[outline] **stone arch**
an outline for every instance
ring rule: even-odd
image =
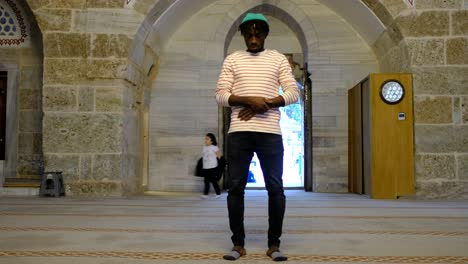
[[[167,17],[168,13],[173,13],[179,10],[186,10],[195,11],[216,1],[215,0],[193,1],[180,1],[176,0],[166,1],[154,1],[132,0],[131,8],[147,16],[136,33],[129,55],[129,64],[127,78],[130,82],[135,83],[140,82],[140,74],[135,74],[135,70],[148,75],[150,69],[155,70],[154,63],[162,44],[155,39],[159,36],[152,36],[151,30],[162,18]],[[399,48],[403,53],[398,59],[408,57],[406,46],[400,47],[400,43],[404,37],[395,19],[403,12],[411,10],[407,3],[403,0],[391,3],[368,0],[356,0],[367,6],[386,28],[386,30],[375,43],[367,43],[370,45],[374,44],[374,50],[378,58],[386,56],[391,49]],[[263,9],[278,17],[283,17],[286,22],[291,21],[290,27],[296,32],[301,32],[298,36],[301,43],[304,43],[304,39],[312,40],[316,39],[315,31],[311,22],[305,18],[304,12],[284,2],[272,1],[264,1]],[[249,5],[253,6],[258,4],[254,2],[242,1],[236,9],[231,11],[219,27],[215,38],[216,42],[223,41],[227,42],[235,34],[236,27],[230,27],[234,24],[239,23],[240,14],[236,15],[238,22],[232,19],[233,12],[243,6],[244,8]],[[223,33],[226,29],[230,29],[227,38],[224,38]],[[392,40],[393,46],[388,46],[388,39]],[[284,12],[279,8],[275,8],[275,4],[288,12]],[[151,62],[144,59],[146,58],[152,58]],[[319,45],[316,43],[310,43],[307,45]],[[307,53],[309,47],[303,47]],[[327,1],[316,0],[325,4]],[[332,9],[336,4],[329,5]],[[296,17],[300,19],[291,19],[291,17]],[[289,18],[287,14],[292,14]],[[308,55],[306,59],[311,59]],[[333,3],[337,1],[328,1]]]
[[[407,45],[403,42],[404,36],[397,22],[397,18],[403,13],[407,12],[411,12],[412,8],[405,0],[386,2],[382,2],[370,0],[357,0],[346,2],[346,5],[364,4],[374,14],[385,27],[385,30],[374,43],[367,43],[373,46],[374,50],[379,60],[391,60],[385,57],[399,55],[391,61],[394,63],[403,59],[404,64],[400,67],[404,69],[408,67],[406,58],[409,56]],[[177,0],[165,1],[159,1],[155,0],[151,1],[133,0],[131,7],[142,14],[146,14],[146,18],[143,22],[136,35],[134,43],[148,42],[145,38],[149,36],[152,25],[169,11],[176,9],[190,10],[187,4]],[[291,8],[291,6],[282,2],[276,3],[278,1],[266,1],[266,3],[279,5],[290,14],[300,19],[296,19],[306,31],[304,33],[308,39],[314,39],[314,30],[310,21],[301,19],[305,16],[304,11]],[[341,15],[345,14],[342,9],[337,11],[337,6],[344,2],[317,0],[319,2],[328,6]],[[136,54],[134,51],[140,49],[133,46],[129,58],[131,61],[143,64],[138,60],[146,56],[140,52]],[[203,1],[190,1],[190,6],[199,9],[216,1],[214,0],[207,0]],[[232,22],[238,22],[226,17],[227,21],[223,22],[224,26],[220,27],[220,30],[226,30],[226,26]],[[244,0],[238,5],[249,5]],[[157,47],[159,43],[152,42],[153,46]],[[222,34],[216,37],[222,37]],[[157,48],[154,53],[157,54]],[[146,70],[153,64],[150,64]],[[296,27],[294,24],[290,26]],[[228,33],[233,35],[233,32]],[[389,47],[389,40],[391,44]]]
[[[0,52],[0,71],[6,73],[8,82],[7,89],[6,144],[6,156],[4,161],[0,161],[0,169],[4,174],[0,173],[0,185],[5,179],[5,186],[8,186],[10,180],[15,181],[22,178],[29,182],[38,180],[43,169],[42,138],[42,126],[43,62],[43,43],[42,34],[28,1],[17,1],[5,0],[0,2],[9,10],[13,12],[9,15],[14,17],[16,34],[10,35],[0,35],[0,51],[4,50],[7,52]],[[6,10],[3,9],[3,16]]]
[[[152,33],[151,29],[159,24],[165,23],[165,20],[171,21],[174,26],[178,24],[175,17],[182,17],[178,20],[181,20],[187,16],[168,16],[168,13],[173,13],[177,10],[185,12],[194,12],[210,4],[215,2],[215,0],[194,1],[179,1],[175,0],[169,1],[157,1],[149,2],[147,1],[133,0],[132,8],[142,13],[146,13],[146,17],[136,34],[129,56],[130,66],[128,78],[132,82],[136,80],[132,74],[133,66],[139,65],[144,67],[141,72],[147,73],[152,64],[144,61],[149,51],[145,48],[141,48],[142,44],[147,46],[147,48],[151,47],[151,51],[156,56],[164,44],[162,39],[170,35],[176,28],[173,27],[166,31],[165,35],[157,34]],[[228,27],[230,31],[229,35],[231,39],[236,29],[231,27],[234,22],[230,17],[242,6],[245,8],[257,5],[273,15],[281,19],[286,22],[290,22],[290,27],[296,32],[302,32],[298,34],[301,44],[304,39],[314,39],[314,30],[310,21],[301,19],[306,16],[302,10],[291,8],[290,4],[284,2],[268,1],[263,6],[261,1],[252,2],[246,1],[242,1],[238,6],[231,11],[218,28],[215,38],[216,43],[220,41],[224,42],[226,39],[223,35]],[[294,19],[291,17],[299,17],[301,20]],[[237,19],[241,14],[237,11]],[[308,30],[304,33],[302,29]],[[288,14],[293,14],[290,18]],[[298,25],[300,20],[301,26]]]
[[[415,11],[409,5],[407,1],[403,0],[390,3],[389,2],[385,2],[366,0],[361,0],[378,18],[385,28],[381,35],[377,38],[373,44],[373,49],[379,61],[381,71],[396,72],[410,72],[410,61],[411,59],[404,33],[400,27],[399,18],[403,14]]]
[[[135,56],[135,58],[148,59],[149,56],[143,55],[147,52],[151,52],[157,56],[161,55],[159,51],[163,48],[165,43],[160,40],[162,35],[167,36],[171,35],[167,32],[160,32],[156,29],[153,31],[147,29],[151,28],[150,24],[154,22],[153,26],[159,24],[159,26],[170,24],[176,24],[176,22],[169,23],[164,21],[166,19],[169,21],[176,16],[171,16],[171,18],[157,18],[152,17],[144,22],[147,26],[139,28],[141,33],[137,34],[137,38],[145,39],[144,45],[140,45],[140,47],[144,46],[144,48],[139,50],[140,56]],[[237,18],[241,16],[245,11],[255,7],[255,4],[261,6],[261,2],[257,1],[254,5],[248,1],[244,1],[242,9],[240,10],[238,5],[231,9],[228,14],[224,16],[223,20],[216,29],[212,37],[215,40],[210,44],[218,46],[209,50],[212,58],[216,57],[216,59],[211,60],[210,63],[215,63],[221,65],[224,55],[223,47],[226,40],[226,33],[228,32],[221,29],[227,25],[229,28],[233,25],[230,19],[233,15]],[[298,22],[293,19],[287,12],[276,6],[270,5],[268,8],[268,12],[277,17],[284,20],[288,24],[292,24],[298,31],[302,33],[300,38],[305,39],[305,37],[301,27],[298,26]],[[305,18],[305,14],[300,12],[300,9],[296,8],[295,10],[289,8],[286,3],[282,7],[287,9],[301,18]],[[150,97],[153,92],[153,88],[156,88],[154,92],[158,91],[158,87],[154,87],[154,81],[151,86],[144,89],[149,89],[148,98]],[[309,27],[310,31],[307,33],[314,35],[313,27]],[[146,67],[151,64],[142,62],[140,65]],[[138,70],[139,74],[145,73],[147,69]],[[303,19],[304,24],[310,25],[310,23]],[[156,155],[155,153],[150,153],[150,157]],[[152,100],[148,99],[143,101],[149,102]],[[151,130],[155,130],[152,126]],[[174,11],[168,11],[169,13]],[[132,52],[131,54],[137,54]]]
[[[182,22],[182,21],[199,10],[215,2],[214,0],[206,0],[204,1],[161,1],[151,4],[153,8],[147,8],[150,10],[135,36],[131,50],[129,53],[129,60],[127,74],[127,80],[142,91],[146,91],[142,94],[144,107],[149,107],[150,98],[155,84],[154,79],[157,78],[159,57],[166,41]],[[248,10],[256,10],[268,13],[284,22],[294,29],[294,31],[299,32],[298,37],[303,48],[305,57],[304,61],[313,61],[318,54],[312,52],[318,48],[320,44],[313,23],[304,12],[294,4],[289,1],[241,1],[234,7],[227,12],[222,21],[217,28],[214,37],[214,42],[222,48],[214,48],[213,53],[219,54],[220,59],[224,57],[227,44],[234,34],[238,24],[243,14]],[[144,5],[149,5],[147,0]],[[358,4],[363,5],[364,1]],[[385,10],[384,6],[379,6]],[[162,30],[163,26],[167,26]]]
[[[176,10],[195,11],[216,1],[213,0],[183,2],[175,0],[169,1],[152,1],[132,0],[132,8],[141,13],[146,15],[146,17],[136,34],[129,56],[130,65],[129,69],[128,80],[134,82],[138,79],[134,74],[135,65],[140,65],[142,73],[148,73],[150,68],[155,69],[152,62],[144,61],[144,58],[153,57],[157,55],[162,44],[160,39],[169,36],[152,36],[151,32],[151,28],[166,17],[168,13],[176,12]],[[402,62],[400,68],[405,69],[409,66],[407,60],[409,54],[405,43],[401,42],[404,37],[396,20],[401,13],[407,12],[412,8],[403,0],[391,3],[366,0],[358,0],[372,11],[372,12],[380,21],[385,26],[385,30],[375,43],[367,43],[373,46],[374,50],[379,60],[390,60],[394,64],[399,61]],[[298,17],[297,21],[300,22],[301,28],[305,29],[304,36],[307,39],[315,39],[315,35],[312,23],[306,19],[302,20],[305,16],[302,10],[295,9],[290,5],[283,2],[276,3],[276,1],[267,1],[265,6],[275,4],[285,10],[294,17]],[[229,27],[231,38],[235,30],[229,26],[238,22],[228,17],[233,14],[230,14],[219,28],[221,32]],[[317,0],[321,3],[326,4],[331,8],[335,10],[337,5],[336,1],[329,1]],[[150,43],[151,49],[138,47],[140,43]],[[242,1],[238,6],[255,5],[257,3],[249,3]],[[298,24],[294,23],[290,25],[294,30],[298,29]],[[217,34],[216,41],[221,41],[217,38],[223,38],[223,34]],[[300,42],[303,43],[302,36],[299,36]],[[279,18],[284,14],[276,14]],[[346,3],[352,5],[356,5],[356,3]],[[317,45],[317,43],[312,43],[308,45]],[[277,9],[273,12],[282,12]],[[173,17],[171,21],[178,20]],[[266,12],[272,8],[266,8]],[[389,47],[389,39],[392,44]],[[240,8],[238,7],[230,13]],[[308,55],[306,59],[310,59]]]
[[[420,38],[412,30],[409,25],[413,24],[413,19],[418,17],[420,13],[426,10],[433,11],[435,4],[426,3],[414,6],[406,0],[376,1],[374,0],[351,0],[347,1],[335,0],[314,0],[309,1],[300,1],[304,3],[309,2],[321,3],[328,6],[350,24],[355,27],[356,31],[362,33],[366,29],[355,20],[368,21],[350,11],[354,8],[360,8],[361,11],[372,15],[377,18],[377,23],[373,20],[370,24],[382,24],[382,30],[372,31],[376,34],[367,39],[365,34],[361,34],[371,48],[379,62],[379,70],[389,72],[414,72],[415,80],[415,86],[427,86],[428,83],[441,83],[447,85],[453,73],[456,77],[458,82],[465,74],[463,67],[459,67],[460,62],[454,62],[458,65],[450,69],[451,65],[442,65],[442,71],[438,69],[434,70],[422,69],[418,66],[418,62],[415,63],[411,61],[427,54],[424,47],[418,46],[415,47],[415,42],[425,42],[422,38],[416,40],[412,37]],[[460,1],[456,1],[451,3],[445,2],[442,4],[438,3],[437,9],[445,13],[450,12],[449,16],[452,17],[455,12],[459,12],[464,7],[456,6]],[[141,10],[140,13],[146,14],[157,1],[139,0],[132,0],[135,4],[136,9]],[[224,27],[220,27],[217,37],[224,41],[225,32],[229,29],[233,22],[233,19],[227,18],[229,22]],[[164,1],[171,7],[182,7],[183,1],[171,0],[173,1]],[[215,1],[207,1],[184,1],[187,2],[200,2],[203,7]],[[436,41],[444,43],[447,35],[440,37],[433,35],[438,38]],[[269,1],[270,4],[281,5],[283,1]],[[422,141],[426,140],[427,135],[424,134],[421,138]],[[451,86],[460,87],[460,84],[452,84]],[[159,13],[163,13],[167,10],[159,10]],[[314,58],[314,54],[310,54],[309,58]],[[433,91],[440,91],[435,86]],[[443,81],[437,82],[436,79],[442,79]],[[431,78],[435,81],[426,81]],[[424,91],[431,91],[425,88]],[[244,4],[240,0],[239,4]],[[449,23],[453,26],[453,21]],[[441,65],[437,62],[433,64]],[[422,144],[427,148],[427,144]],[[449,92],[448,95],[454,95]]]

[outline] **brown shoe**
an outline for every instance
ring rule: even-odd
[[[234,246],[230,252],[223,256],[223,259],[228,260],[236,260],[240,258],[241,257],[246,255],[246,251],[244,247],[238,246]]]
[[[266,255],[269,256],[274,261],[287,261],[288,258],[283,254],[280,251],[278,246],[274,245],[273,245],[267,250]]]

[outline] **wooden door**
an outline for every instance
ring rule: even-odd
[[[412,74],[370,74],[370,84],[371,132],[372,164],[372,198],[393,199],[403,195],[412,194],[414,191],[414,162],[413,113]],[[380,96],[380,89],[383,84],[390,80],[395,80],[402,84],[405,92],[403,98],[399,103],[391,104],[385,103]]]
[[[0,160],[4,160],[5,158],[5,148],[6,122],[6,115],[7,93],[7,72],[0,72]]]
[[[363,182],[362,157],[363,153],[362,136],[362,95],[361,82],[348,91],[348,191],[352,193],[363,194]]]

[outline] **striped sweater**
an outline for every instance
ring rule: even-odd
[[[257,53],[253,53],[245,51],[237,51],[227,57],[224,62],[217,85],[216,92],[216,100],[219,105],[232,108],[230,127],[228,133],[244,131],[282,134],[279,123],[280,117],[280,112],[278,108],[273,108],[262,114],[257,114],[248,121],[241,121],[238,117],[239,111],[244,107],[240,106],[229,106],[229,98],[231,95],[244,96],[259,96],[267,98],[273,98],[279,96],[279,88],[281,84],[283,92],[282,96],[286,105],[297,102],[299,97],[298,88],[291,69],[286,57],[282,54],[275,50],[267,50]]]

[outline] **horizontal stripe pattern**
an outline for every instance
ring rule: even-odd
[[[0,216],[63,216],[86,217],[111,217],[115,218],[119,217],[124,218],[141,218],[145,217],[154,218],[178,218],[183,217],[195,219],[196,218],[226,218],[228,214],[196,214],[192,213],[180,214],[170,214],[168,213],[164,214],[160,213],[156,214],[126,214],[84,213],[59,213],[55,212],[45,213],[33,212],[29,213],[23,212],[18,213],[16,212],[0,212]],[[319,215],[308,215],[286,214],[285,217],[293,219],[302,219],[327,218],[334,219],[338,218],[345,219],[417,219],[448,220],[464,220],[468,221],[468,216],[447,216],[425,215],[417,215],[413,216],[409,215],[400,216],[388,215]],[[268,218],[268,215],[262,214],[251,215],[246,213],[245,218]]]
[[[150,252],[138,251],[80,251],[76,250],[60,251],[31,251],[21,250],[16,251],[0,250],[0,257],[54,257],[61,258],[65,257],[80,258],[122,258],[144,260],[153,260],[157,261],[166,260],[173,260],[186,261],[190,264],[197,260],[222,260],[222,253],[206,252],[160,252],[154,251]],[[313,263],[334,263],[338,262],[355,263],[399,263],[414,263],[416,264],[422,263],[458,264],[468,263],[468,257],[464,256],[373,256],[351,255],[308,255],[288,254],[289,261],[297,261]],[[271,259],[263,253],[249,253],[240,260],[242,261],[255,261],[259,263],[271,263]]]
[[[199,228],[195,229],[159,229],[151,228],[147,229],[143,228],[110,228],[88,227],[60,227],[62,226],[44,227],[35,226],[27,227],[20,227],[0,226],[0,232],[30,232],[34,231],[51,232],[85,232],[126,233],[208,233],[230,233],[229,229],[214,229],[216,228],[203,229]],[[295,234],[299,235],[320,234],[334,234],[341,235],[345,234],[364,235],[386,235],[437,236],[445,236],[449,237],[456,236],[468,236],[468,231],[445,231],[431,230],[423,231],[401,230],[311,230],[289,229],[283,229],[283,234]],[[267,234],[267,229],[247,229],[247,234]]]
[[[281,85],[283,92],[283,97],[286,105],[297,102],[299,98],[298,88],[287,59],[284,55],[275,50],[267,50],[257,53],[252,53],[245,51],[238,51],[228,56],[225,60],[218,81],[216,92],[216,99],[219,105],[229,107],[229,98],[231,95],[244,96],[256,96],[268,98],[273,98],[279,96],[279,88]],[[261,132],[266,133],[281,134],[279,122],[281,115],[278,108],[272,109],[263,114],[258,114],[248,121],[241,121],[238,117],[239,112],[244,107],[236,106],[232,106],[231,123],[229,133],[243,131]]]

